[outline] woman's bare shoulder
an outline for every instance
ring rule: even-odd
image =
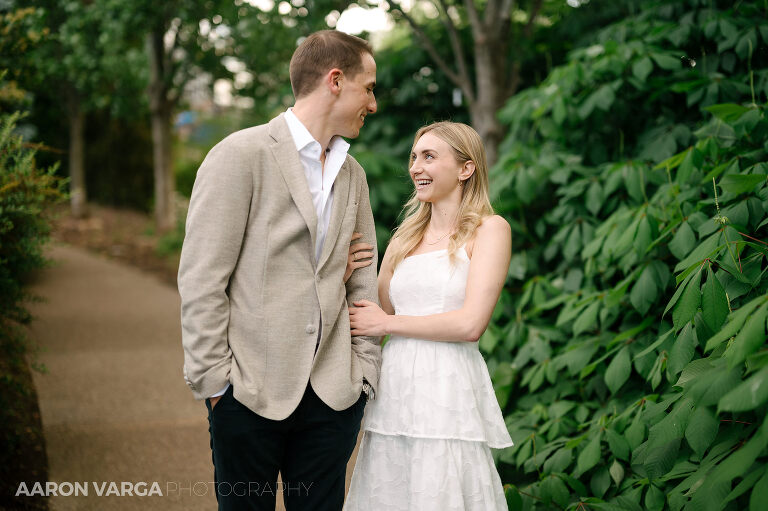
[[[489,215],[491,216],[484,217],[481,223],[477,228],[477,235],[496,235],[506,233],[511,233],[511,227],[506,219],[499,215]]]
[[[471,240],[466,245],[467,254],[471,259],[473,251],[478,244],[487,245],[491,242],[498,243],[502,239],[511,240],[511,228],[506,219],[499,215],[490,215],[483,218],[481,223],[476,229],[472,236]]]

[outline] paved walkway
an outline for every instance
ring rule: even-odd
[[[41,273],[31,290],[46,300],[30,307],[35,317],[30,334],[42,348],[38,358],[49,370],[44,374],[33,372],[39,399],[50,469],[49,480],[60,483],[87,483],[88,495],[51,497],[51,511],[84,510],[215,510],[206,410],[202,402],[194,401],[182,377],[183,354],[180,341],[179,302],[177,290],[140,271],[69,246],[55,245],[48,251],[55,265]],[[159,489],[163,496],[128,496],[124,482],[136,493]],[[105,483],[107,496],[97,496],[97,489]]]

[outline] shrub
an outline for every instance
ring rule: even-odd
[[[768,90],[768,26],[763,8],[751,3],[685,1],[673,2],[636,1],[636,14],[601,31],[591,46],[574,51],[566,65],[554,69],[543,85],[515,96],[500,114],[511,128],[492,181],[498,207],[513,223],[515,250],[508,285],[494,314],[495,324],[480,340],[516,446],[500,454],[511,509],[759,509],[768,499],[768,472],[766,468],[768,380],[768,353],[765,349],[768,294],[766,230],[768,199],[766,94]]]

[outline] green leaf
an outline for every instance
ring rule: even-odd
[[[728,302],[725,291],[719,280],[714,274],[710,266],[707,272],[707,280],[702,289],[702,316],[707,325],[712,331],[717,332],[723,324],[729,313]]]
[[[747,476],[742,479],[723,501],[723,505],[737,499],[751,489],[755,484],[765,473],[765,467],[761,466],[750,472]]]
[[[701,169],[703,162],[703,156],[696,148],[692,147],[688,151],[685,158],[679,168],[675,180],[679,183],[687,183],[695,171]]]
[[[593,437],[584,449],[579,455],[577,461],[577,466],[579,473],[583,474],[595,466],[600,461],[601,455],[601,449],[600,445],[601,439],[601,434],[599,433]]]
[[[600,300],[595,300],[592,304],[591,303],[576,320],[573,326],[573,334],[577,335],[594,327],[597,323],[597,318],[600,305]]]
[[[648,250],[652,243],[652,228],[647,215],[644,215],[642,219],[640,220],[633,245],[638,255],[642,257]]]
[[[724,411],[739,412],[752,410],[761,405],[768,400],[768,367],[765,367],[753,375],[721,398],[718,404],[718,409]]]
[[[635,200],[639,202],[643,200],[643,195],[642,191],[643,185],[643,176],[639,169],[631,163],[626,165],[622,168],[622,172],[624,179],[626,188],[630,196]],[[633,232],[632,236],[634,236]]]
[[[643,315],[647,312],[654,303],[658,295],[658,288],[655,281],[651,267],[648,265],[643,270],[638,280],[634,285],[630,294],[630,300],[635,309]]]
[[[673,309],[673,322],[675,329],[679,330],[687,323],[692,320],[696,313],[701,302],[701,298],[700,281],[701,271],[698,271],[688,283],[679,300]]]
[[[570,232],[563,248],[563,254],[568,261],[572,260],[578,253],[582,247],[581,226],[576,224]]]
[[[713,370],[715,367],[709,359],[703,358],[694,360],[687,365],[683,370],[678,380],[675,384],[675,386],[686,387],[690,383],[694,383],[701,381],[700,376]]]
[[[646,56],[634,62],[632,69],[633,73],[636,78],[642,82],[644,82],[653,69],[653,63],[649,57]]]
[[[573,449],[565,448],[565,447],[556,451],[554,455],[547,459],[543,466],[544,473],[565,472],[567,468],[573,461]]]
[[[646,493],[645,502],[645,510],[650,511],[661,511],[665,505],[666,499],[665,493],[654,485],[649,485]]]
[[[741,307],[732,313],[729,320],[721,330],[708,340],[705,348],[705,352],[710,351],[724,341],[729,339],[738,333],[744,323],[755,308],[765,302],[765,297],[759,296]]]
[[[610,486],[610,478],[608,467],[603,465],[596,470],[591,479],[590,484],[590,488],[595,496],[602,497]]]
[[[693,357],[695,351],[695,347],[697,343],[691,323],[687,323],[684,327],[673,344],[669,358],[667,362],[667,370],[670,376],[670,381],[690,362]]]
[[[721,232],[715,232],[698,245],[686,258],[675,266],[674,272],[676,273],[687,268],[695,263],[699,263],[708,257],[710,257],[721,248],[720,244]]]
[[[764,183],[768,177],[766,174],[730,174],[723,176],[718,184],[727,192],[737,195],[748,192],[754,191],[757,186]]]
[[[602,188],[598,181],[593,181],[587,191],[586,196],[586,207],[593,215],[597,215],[603,204],[603,200],[604,200]]]
[[[619,486],[624,477],[625,472],[623,466],[617,461],[619,460],[614,460],[609,470],[610,475],[617,487]]]
[[[607,429],[605,430],[608,443],[611,450],[615,457],[629,462],[630,446],[626,438],[612,429]]]
[[[650,428],[648,439],[648,449],[652,450],[659,446],[668,444],[670,441],[682,439],[693,409],[691,399],[685,399],[678,402],[670,413]]]
[[[605,238],[598,236],[585,245],[582,251],[581,256],[585,260],[595,255],[601,248]]]
[[[685,289],[690,281],[694,277],[694,273],[692,270],[683,280],[683,282],[679,284],[675,292],[665,308],[662,317],[676,304]]]
[[[645,426],[640,419],[640,415],[639,412],[625,432],[624,435],[632,449],[636,449],[643,441],[645,437]]]
[[[689,151],[685,150],[670,157],[660,162],[654,166],[654,170],[665,169],[669,168],[671,170],[675,168],[681,164],[688,152]]]
[[[687,256],[694,247],[696,242],[696,238],[694,233],[688,222],[684,221],[680,225],[675,235],[669,243],[668,246],[673,255],[679,260],[681,260]]]
[[[650,480],[654,480],[659,478],[671,470],[677,457],[680,445],[680,439],[675,439],[652,450],[645,459],[644,468]]]
[[[742,476],[752,465],[763,450],[768,442],[768,434],[766,434],[766,428],[768,424],[766,420],[755,433],[750,440],[737,449],[724,460],[715,467],[707,476],[707,484],[713,486],[725,483],[730,483],[734,478]]]
[[[749,507],[750,511],[763,511],[765,507],[766,502],[768,502],[768,470],[766,470],[765,474],[757,481],[752,490],[750,497]]]
[[[711,105],[702,109],[709,112],[719,119],[727,123],[731,123],[735,121],[745,113],[751,109],[737,104],[729,103],[721,104]]]
[[[765,336],[766,318],[768,314],[768,304],[763,304],[747,321],[743,328],[736,337],[733,343],[724,355],[728,360],[728,365],[731,369],[742,362],[764,344],[766,340]]]
[[[681,68],[681,62],[679,58],[673,56],[662,54],[657,54],[651,54],[651,56],[658,66],[665,70],[676,70]]]
[[[634,337],[639,333],[645,330],[652,324],[657,320],[651,316],[647,316],[640,324],[622,332],[612,339],[608,345],[609,348],[613,346],[618,343]],[[639,356],[635,356],[636,359]]]
[[[644,349],[639,353],[635,355],[634,359],[636,360],[641,358],[648,354],[658,347],[670,336],[674,334],[674,328],[672,328],[666,332],[659,337],[656,341],[649,346]]]
[[[553,501],[563,508],[568,505],[570,494],[564,482],[557,476],[552,475],[544,479],[541,486],[542,492],[542,496],[546,495]]]
[[[685,437],[688,443],[694,451],[701,457],[717,435],[719,423],[707,406],[701,406],[696,408],[691,417],[685,432]]]
[[[504,490],[505,496],[509,511],[523,511],[523,503],[522,498],[516,486],[511,484],[504,485]]]
[[[605,382],[612,394],[615,394],[627,380],[629,378],[631,369],[631,364],[629,352],[629,348],[626,346],[619,351],[619,352],[612,360],[607,369],[605,375]]]

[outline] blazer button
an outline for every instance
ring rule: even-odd
[[[305,330],[307,334],[314,334],[316,331],[316,327],[313,325],[308,325]]]

